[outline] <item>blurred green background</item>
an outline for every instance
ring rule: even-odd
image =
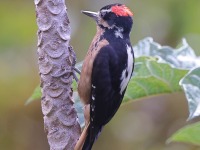
[[[36,49],[37,39],[36,33],[37,29],[35,14],[35,8],[33,0],[0,0],[0,150],[47,150],[49,149],[43,129],[43,123],[40,105],[40,101],[36,101],[27,106],[24,105],[25,101],[31,94],[35,87],[39,84],[39,80]],[[182,37],[185,37],[197,54],[200,54],[200,0],[194,0],[125,0],[118,1],[110,0],[109,2],[105,0],[90,0],[72,1],[66,1],[68,8],[72,31],[71,42],[77,54],[78,61],[82,61],[96,30],[95,23],[91,20],[80,13],[81,10],[91,10],[95,11],[110,3],[118,2],[126,4],[134,13],[134,25],[131,36],[132,44],[135,44],[141,39],[147,36],[153,37],[155,41],[165,45],[175,46],[180,42]],[[188,116],[187,105],[183,92],[174,94],[157,96],[123,106],[110,123],[106,126],[94,147],[94,150],[110,149],[123,150],[198,150],[198,147],[180,143],[165,144],[166,139],[179,128],[186,124],[187,114]]]

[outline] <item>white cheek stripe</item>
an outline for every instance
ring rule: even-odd
[[[126,87],[130,79],[133,67],[133,55],[131,51],[132,51],[131,47],[127,45],[127,53],[128,57],[127,64],[127,68],[124,69],[126,70],[123,70],[121,78],[122,81],[121,82],[120,87],[121,91],[120,89],[120,94],[122,94]],[[128,76],[126,78],[126,71],[128,72]]]

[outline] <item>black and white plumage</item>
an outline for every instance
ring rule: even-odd
[[[120,4],[113,4],[104,7],[97,13],[88,11],[84,11],[83,13],[95,19],[97,23],[97,33],[92,42],[84,61],[78,88],[79,95],[84,104],[90,106],[90,111],[85,113],[91,118],[85,123],[89,123],[84,136],[85,138],[83,144],[80,149],[85,150],[91,150],[92,146],[94,142],[97,138],[103,127],[103,126],[107,124],[115,114],[119,107],[121,103],[129,81],[132,75],[133,70],[134,66],[134,55],[129,36],[132,26],[132,14],[128,8],[124,5]]]

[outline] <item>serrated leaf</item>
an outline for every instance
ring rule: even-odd
[[[172,135],[167,141],[167,143],[174,142],[184,142],[200,146],[200,122],[195,123],[190,125],[188,125],[182,128]]]
[[[199,66],[200,64],[200,59],[195,55],[194,51],[188,44],[186,40],[187,39],[183,39],[181,44],[178,45],[180,45],[179,48],[174,48],[167,46],[162,46],[159,44],[153,41],[153,39],[149,37],[146,38],[138,42],[138,44],[133,47],[135,54],[136,57],[144,56],[148,56],[157,57],[161,63],[162,62],[168,63],[172,66],[176,68],[186,69],[190,69],[196,66]]]
[[[187,70],[177,69],[172,67],[168,64],[164,63],[159,63],[155,58],[147,57],[141,57],[137,59],[136,60],[135,69],[134,73],[135,72],[134,76],[130,81],[127,90],[125,94],[124,101],[122,102],[125,102],[143,97],[148,96],[165,93],[170,93],[180,91],[182,90],[179,84],[180,79],[187,73]]]
[[[188,102],[189,108],[189,120],[200,115],[200,67],[199,67],[192,70],[180,81],[180,85],[181,85],[184,91]]]

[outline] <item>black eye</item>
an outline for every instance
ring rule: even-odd
[[[100,12],[100,15],[103,19],[106,14],[106,12]]]

